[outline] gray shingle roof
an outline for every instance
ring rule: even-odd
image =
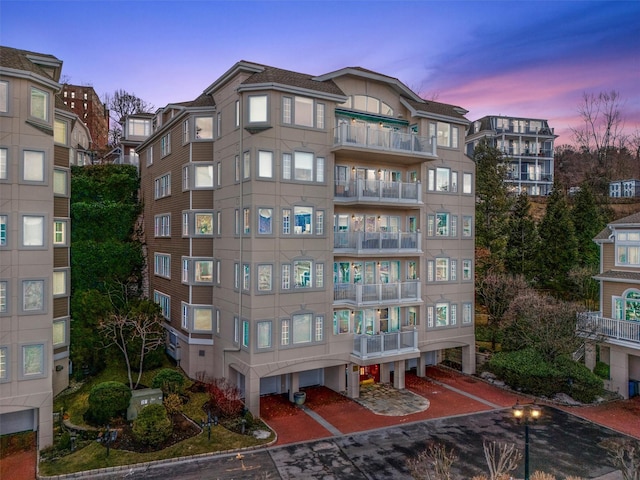
[[[597,275],[593,278],[600,280],[625,280],[629,281],[640,282],[640,272],[628,271],[608,270]]]
[[[52,55],[28,51],[5,46],[0,46],[0,66],[7,68],[32,72],[41,76],[51,78],[49,74],[45,70],[35,63],[29,60],[28,56],[35,56],[43,58],[48,58],[53,61],[60,62],[58,58]]]
[[[608,224],[603,230],[596,235],[593,240],[596,241],[607,240],[613,232],[611,226],[616,226],[629,225],[640,228],[640,211],[630,215],[613,221]]]
[[[260,84],[281,84],[336,95],[345,95],[342,91],[332,80],[322,81],[314,80],[315,75],[305,74],[264,65],[260,65],[265,68],[263,71],[251,74],[243,83],[243,85]]]
[[[423,100],[421,103],[410,99],[405,99],[407,103],[413,107],[417,111],[436,114],[456,118],[466,121],[468,121],[462,112],[466,112],[466,110],[461,107],[455,105],[427,100]]]

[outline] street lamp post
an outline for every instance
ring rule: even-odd
[[[534,422],[541,416],[541,408],[534,403],[525,407],[517,401],[513,408],[513,415],[519,424],[524,421],[525,431],[525,452],[524,459],[525,463],[524,468],[524,480],[530,480],[529,469],[529,423]]]

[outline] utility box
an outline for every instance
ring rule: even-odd
[[[147,389],[133,390],[129,406],[127,410],[127,420],[130,421],[135,420],[142,409],[148,405],[153,404],[163,404],[163,394],[161,389],[157,388],[145,388]]]

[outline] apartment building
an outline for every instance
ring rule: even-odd
[[[216,80],[194,101],[167,105],[148,120],[151,134],[138,147],[145,221],[148,251],[150,296],[162,307],[167,333],[167,351],[192,378],[227,378],[242,390],[247,408],[258,415],[260,394],[294,393],[304,386],[321,384],[357,398],[361,381],[393,382],[395,388],[404,388],[405,371],[413,368],[423,377],[426,365],[440,362],[446,349],[458,352],[464,372],[475,370],[474,311],[474,164],[463,152],[467,110],[451,105],[423,100],[396,78],[361,68],[347,68],[316,76],[240,61]]]
[[[31,430],[37,432],[39,449],[48,446],[53,442],[52,397],[68,387],[69,369],[69,300],[70,278],[69,230],[70,160],[75,157],[77,148],[88,149],[90,142],[89,130],[63,103],[59,96],[62,61],[51,55],[0,46],[0,129],[3,133],[0,143],[0,435]]]
[[[468,155],[472,156],[475,147],[482,141],[486,141],[492,146],[497,148],[503,153],[508,167],[506,180],[512,192],[517,193],[525,192],[529,195],[549,195],[553,189],[554,175],[554,141],[557,136],[549,126],[547,120],[504,116],[486,116],[471,123],[466,138],[466,150]]]
[[[83,86],[68,84],[66,83],[62,85],[62,90],[61,94],[64,104],[68,106],[87,127],[90,133],[92,142],[90,148],[97,153],[106,153],[108,148],[109,136],[109,111],[106,105],[102,102],[92,86]]]
[[[611,391],[617,392],[625,398],[640,394],[638,387],[640,383],[640,212],[609,223],[593,240],[600,246],[600,272],[595,278],[600,282],[600,311],[581,314],[578,321],[579,328],[586,336],[585,362],[592,370],[597,359],[610,365],[610,378],[606,386]]]

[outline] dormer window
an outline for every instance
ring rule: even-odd
[[[150,129],[151,125],[150,120],[144,119],[140,119],[130,118],[127,120],[128,126],[128,136],[132,136],[147,137],[150,135]]]

